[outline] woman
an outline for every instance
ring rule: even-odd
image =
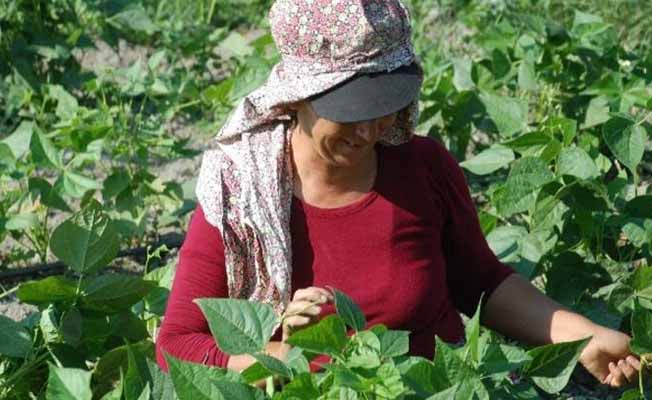
[[[557,304],[497,260],[484,240],[461,168],[443,146],[431,139],[413,136],[418,117],[418,96],[424,74],[411,46],[409,14],[400,1],[326,0],[277,0],[269,13],[273,37],[282,57],[265,84],[242,100],[205,154],[197,186],[198,205],[186,237],[157,345],[158,362],[166,369],[163,350],[182,359],[241,370],[255,362],[250,356],[228,356],[219,350],[194,299],[200,297],[244,298],[271,304],[284,322],[267,347],[268,352],[283,360],[291,347],[285,342],[291,331],[313,324],[334,310],[332,294],[324,287],[332,285],[352,297],[365,313],[369,327],[381,322],[391,328],[410,330],[410,354],[433,358],[435,334],[449,342],[462,339],[463,327],[457,310],[472,315],[484,292],[482,323],[506,335],[533,344],[569,341],[593,336],[579,360],[600,381],[618,387],[632,380],[641,364],[628,350],[629,336],[597,325]],[[313,360],[313,370],[327,359]]]

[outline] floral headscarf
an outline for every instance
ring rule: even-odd
[[[291,156],[291,123],[295,117],[287,106],[327,90],[359,73],[390,71],[413,62],[422,67],[413,50],[408,9],[398,0],[276,0],[269,13],[270,24],[275,43],[281,55],[281,61],[274,66],[265,84],[242,99],[204,153],[196,190],[197,197],[208,222],[219,229],[223,237],[229,297],[271,304],[278,315],[282,315],[291,299],[292,256],[291,251],[290,219],[294,180]],[[397,115],[396,123],[379,139],[383,145],[397,145],[407,142],[414,133],[418,118],[418,106],[416,100]],[[419,68],[422,81],[424,72]]]

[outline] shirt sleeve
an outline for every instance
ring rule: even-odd
[[[428,138],[429,155],[432,178],[439,189],[439,196],[443,209],[444,221],[442,231],[442,245],[447,267],[447,282],[452,300],[457,309],[470,317],[474,314],[481,297],[484,305],[493,292],[514,269],[499,261],[489,246],[481,229],[477,213],[469,191],[468,184],[461,168],[456,160],[442,144]]]
[[[198,205],[192,216],[184,242],[180,250],[178,262],[166,310],[156,343],[156,355],[159,366],[167,372],[167,365],[163,352],[187,361],[226,368],[230,356],[219,349],[209,329],[207,321],[194,299],[205,297],[228,297],[228,289],[225,268],[223,240],[219,230],[208,223],[205,219],[203,209]]]

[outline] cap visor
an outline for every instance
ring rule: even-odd
[[[383,72],[369,74],[357,75],[335,87],[310,99],[312,107],[319,116],[333,121],[345,123],[376,119],[394,113],[406,107],[418,96],[421,85],[421,79],[418,64],[414,63],[410,65],[401,67],[389,73]]]

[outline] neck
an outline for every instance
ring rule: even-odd
[[[299,129],[295,129],[291,136],[291,140],[294,174],[295,195],[302,198],[309,193],[314,197],[333,197],[356,193],[366,193],[371,189],[375,180],[377,161],[377,155],[374,148],[359,157],[354,164],[346,165],[336,165],[325,160],[315,149],[312,139]]]

